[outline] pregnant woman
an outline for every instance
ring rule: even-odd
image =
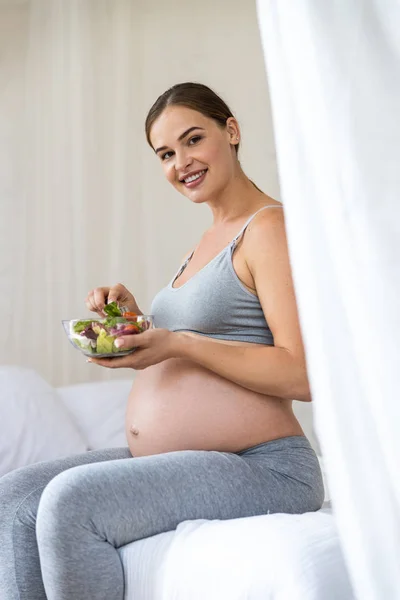
[[[133,541],[176,528],[180,522],[190,519],[228,519],[279,512],[298,513],[320,509],[324,494],[319,462],[292,411],[292,400],[311,400],[288,254],[282,205],[259,190],[244,173],[238,159],[240,127],[225,102],[206,86],[189,83],[174,86],[157,99],[146,119],[146,135],[168,181],[193,204],[208,204],[214,219],[169,284],[155,296],[151,309],[157,328],[121,339],[124,348],[137,348],[130,356],[90,360],[104,368],[131,368],[138,371],[126,408],[127,447],[96,451],[17,469],[0,479],[0,596],[6,600],[124,600],[124,578],[118,548]],[[93,289],[86,299],[87,308],[103,316],[105,303],[115,301],[140,315],[134,296],[121,284]]]

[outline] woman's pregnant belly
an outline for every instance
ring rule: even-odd
[[[129,447],[133,456],[141,456],[185,449],[202,450],[214,450],[236,452],[269,440],[292,435],[304,435],[302,430],[292,411],[292,401],[256,393],[241,387],[186,359],[170,359],[141,371],[137,374],[129,397],[126,414],[126,434]]]

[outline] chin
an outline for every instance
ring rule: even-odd
[[[209,196],[207,195],[201,194],[203,195],[194,196],[196,195],[191,196],[187,195],[186,196],[192,203],[199,204],[207,202],[209,198]]]
[[[200,190],[191,193],[190,190],[183,189],[177,189],[177,191],[188,199],[192,202],[197,204],[198,203],[202,203],[206,202],[209,198],[209,193],[205,193],[204,191]]]

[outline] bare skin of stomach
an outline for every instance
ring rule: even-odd
[[[292,411],[292,401],[251,391],[240,386],[187,359],[172,358],[137,373],[129,398],[126,413],[126,435],[131,454],[136,457],[180,450],[212,450],[237,452],[264,442],[283,437],[304,434]]]

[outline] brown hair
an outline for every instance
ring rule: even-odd
[[[175,85],[167,90],[158,98],[150,109],[145,122],[146,139],[151,147],[150,135],[151,129],[155,121],[161,114],[165,108],[171,105],[180,105],[195,110],[212,119],[224,129],[227,119],[234,116],[225,102],[212,90],[208,87],[199,83],[187,82]],[[239,148],[238,143],[235,147],[237,155]]]

